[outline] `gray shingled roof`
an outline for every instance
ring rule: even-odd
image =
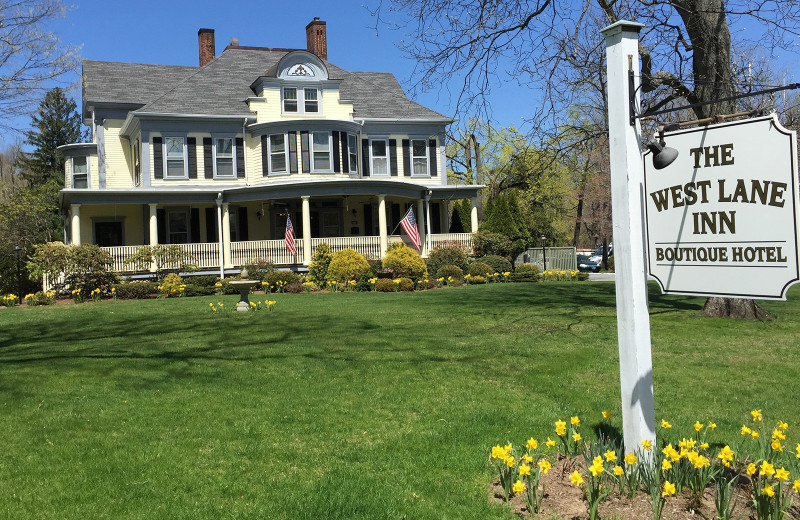
[[[249,113],[245,99],[254,95],[250,86],[257,78],[267,74],[287,52],[285,51],[237,49],[227,49],[204,67],[185,67],[89,61],[84,61],[84,99],[88,103],[144,104],[137,112],[219,115],[240,115]],[[407,98],[400,85],[391,73],[349,72],[327,62],[330,79],[342,79],[340,90],[341,99],[354,102],[355,118],[434,119],[450,120],[446,116],[424,107]]]

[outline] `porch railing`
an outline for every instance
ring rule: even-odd
[[[428,239],[430,250],[443,243],[456,243],[466,249],[471,254],[473,246],[472,241],[472,233],[447,233],[445,234],[431,234]]]
[[[266,260],[280,266],[302,264],[303,262],[303,244],[302,240],[295,240],[296,254],[292,254],[286,247],[285,240],[279,240],[242,241],[231,243],[231,263],[235,266],[241,266],[258,259]]]
[[[334,252],[349,248],[354,249],[363,255],[368,258],[378,259],[381,257],[380,244],[380,236],[365,236],[361,237],[341,237],[311,238],[312,251],[315,251],[321,243],[327,243]]]

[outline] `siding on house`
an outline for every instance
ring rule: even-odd
[[[119,135],[122,125],[124,121],[115,119],[111,120],[107,119],[103,123],[104,131],[105,155],[105,168],[106,188],[110,189],[123,188],[129,188],[133,186],[133,179],[130,152],[130,148],[126,140],[121,139]]]

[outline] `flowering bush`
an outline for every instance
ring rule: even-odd
[[[383,261],[383,267],[391,270],[396,278],[409,278],[416,280],[427,276],[427,270],[425,262],[416,251],[409,248],[401,243],[394,243],[399,245],[392,245]]]
[[[490,460],[497,473],[506,500],[515,495],[522,497],[531,513],[539,513],[543,488],[539,478],[556,462],[564,459],[571,483],[581,489],[592,520],[598,519],[598,505],[614,493],[632,498],[639,492],[647,494],[653,520],[660,520],[665,504],[675,496],[687,497],[691,510],[698,510],[704,495],[713,494],[717,520],[732,520],[735,494],[748,496],[747,505],[758,520],[781,520],[788,518],[794,495],[800,493],[800,442],[793,452],[786,450],[788,423],[779,420],[772,428],[766,427],[760,409],[751,411],[750,423],[742,426],[738,439],[730,439],[726,445],[715,432],[716,424],[712,421],[694,423],[687,434],[675,434],[670,423],[663,419],[657,429],[657,440],[646,440],[625,455],[617,444],[601,435],[600,439],[584,439],[581,432],[581,422],[578,416],[555,422],[555,440],[548,437],[542,450],[535,439],[530,438],[524,450],[516,451],[511,443],[491,448]],[[611,414],[604,410],[601,420],[610,421]],[[713,448],[710,437],[714,435]]]
[[[17,295],[13,294],[10,294],[3,296],[1,300],[2,304],[3,305],[7,307],[11,307],[15,306],[18,300],[19,299]]]
[[[26,295],[24,298],[25,303],[29,306],[35,306],[50,305],[55,304],[56,298],[56,292],[53,290],[45,292],[40,291]]]
[[[178,297],[183,296],[186,286],[179,275],[175,273],[170,273],[165,278],[163,282],[159,287],[159,295],[167,298],[172,297]]]
[[[360,280],[362,276],[370,274],[371,270],[369,264],[364,256],[354,249],[345,249],[335,253],[329,265],[326,278],[328,280],[334,280],[340,283],[346,283],[350,281],[356,281]]]

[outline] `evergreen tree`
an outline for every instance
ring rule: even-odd
[[[511,190],[500,193],[495,199],[486,201],[484,212],[484,220],[480,227],[481,231],[500,234],[505,236],[513,243],[512,258],[528,248],[533,242],[529,229],[523,218],[515,193]]]
[[[23,177],[33,186],[41,185],[53,179],[63,188],[64,182],[64,156],[56,149],[62,145],[86,141],[87,134],[82,127],[81,117],[73,100],[67,97],[61,88],[57,87],[47,92],[35,114],[32,115],[32,130],[26,131],[26,144],[33,146],[35,150],[20,159]]]

